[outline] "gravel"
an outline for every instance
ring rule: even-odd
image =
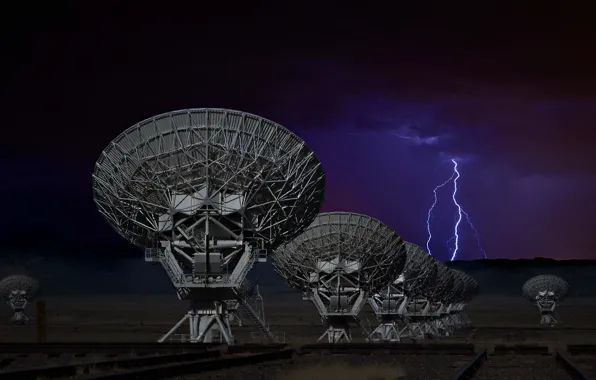
[[[453,376],[457,370],[473,359],[472,357],[456,355],[393,355],[384,354],[364,355],[313,355],[297,356],[291,360],[271,362],[203,373],[195,375],[176,378],[176,380],[221,380],[225,379],[244,380],[370,380],[430,380],[447,379]]]

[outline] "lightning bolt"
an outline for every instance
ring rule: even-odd
[[[429,209],[427,217],[427,225],[428,239],[426,244],[427,250],[432,257],[430,246],[430,244],[432,237],[431,228],[432,212],[438,201],[438,199],[437,190],[445,186],[451,181],[452,181],[455,176],[454,172],[453,175],[443,183],[435,187],[433,191],[434,196],[434,200],[433,203]]]
[[[433,203],[429,209],[427,220],[427,230],[428,232],[427,249],[429,253],[431,252],[430,247],[430,243],[432,238],[431,229],[432,212],[438,201],[437,190],[445,186],[453,180],[453,187],[452,198],[453,202],[457,208],[457,219],[454,228],[453,236],[445,242],[448,248],[450,243],[453,239],[455,242],[450,262],[456,259],[459,248],[459,228],[463,218],[465,216],[467,222],[474,233],[479,250],[483,253],[484,258],[488,258],[486,252],[482,247],[480,241],[480,236],[469,215],[462,207],[457,200],[458,182],[457,182],[461,175],[459,171],[457,161],[454,159],[450,159],[454,166],[453,167],[453,175],[443,183],[433,189],[434,199]]]
[[[453,158],[452,161],[454,165],[454,171],[455,177],[453,180],[453,188],[452,199],[458,210],[458,218],[454,226],[455,247],[450,261],[453,261],[457,255],[457,252],[459,248],[459,226],[461,222],[462,218],[462,209],[460,205],[457,200],[457,192],[458,188],[457,185],[457,181],[460,176],[458,169],[457,160],[456,162]]]

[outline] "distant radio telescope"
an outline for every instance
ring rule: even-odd
[[[554,327],[558,322],[555,316],[555,310],[559,303],[564,299],[568,292],[569,287],[567,281],[555,275],[538,275],[527,280],[522,287],[523,296],[536,305],[541,315],[540,325]]]
[[[26,275],[10,275],[0,281],[0,294],[10,306],[13,310],[13,314],[11,319],[14,324],[27,324],[30,319],[25,313],[25,309],[29,301],[32,301],[39,292],[40,288],[38,281]]]
[[[267,252],[301,234],[317,215],[324,199],[325,176],[319,161],[303,140],[280,125],[255,115],[224,109],[188,109],[158,115],[132,126],[109,143],[97,161],[93,178],[94,199],[100,212],[125,239],[146,249],[145,260],[161,263],[181,299],[190,300],[189,312],[159,341],[163,341],[188,319],[190,326],[190,342],[210,342],[218,335],[229,344],[235,342],[228,321],[226,300],[237,300],[244,313],[251,314],[265,336],[273,337],[240,292],[240,287],[248,272],[257,261],[267,261]]]
[[[330,343],[351,342],[350,323],[360,324],[358,315],[371,294],[387,286],[393,279],[394,274],[402,271],[406,261],[406,249],[403,241],[395,232],[381,222],[369,216],[346,212],[320,213],[307,229],[292,241],[281,246],[275,251],[273,263],[276,270],[291,286],[302,291],[305,299],[311,301],[315,306],[327,328],[325,332],[319,339],[326,337]]]
[[[406,308],[406,317],[410,338],[418,340],[424,338],[428,335],[435,336],[450,336],[455,329],[471,324],[463,310],[466,304],[477,293],[477,284],[471,277],[461,272],[452,270],[442,263],[437,261],[438,270],[436,280],[427,284],[427,288],[414,298],[414,302],[409,302]]]
[[[400,342],[403,337],[413,338],[409,331],[407,320],[408,305],[414,309],[420,297],[428,287],[436,281],[438,269],[437,262],[427,251],[412,243],[405,242],[406,252],[406,263],[402,272],[397,275],[394,281],[370,296],[369,303],[380,323],[367,339],[372,342]]]
[[[412,340],[423,340],[429,335],[437,337],[450,335],[455,329],[470,325],[470,321],[463,310],[465,306],[477,293],[477,283],[473,278],[462,272],[450,269],[430,256],[427,251],[412,243],[405,242],[407,254],[406,264],[402,272],[398,274],[393,282],[372,295],[369,299],[369,303],[380,323],[368,337],[368,341],[376,343],[399,342],[405,339]]]

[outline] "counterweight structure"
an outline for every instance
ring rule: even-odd
[[[6,277],[0,281],[0,294],[12,309],[13,313],[11,320],[13,324],[27,324],[30,319],[25,313],[25,309],[28,303],[33,300],[40,290],[39,282],[32,278],[26,275],[12,275]]]
[[[555,275],[538,275],[527,280],[522,287],[522,292],[524,297],[534,303],[541,315],[541,319],[540,324],[543,326],[554,327],[558,322],[555,316],[555,309],[563,300],[567,294],[569,289],[567,281]]]
[[[189,301],[189,312],[159,341],[163,341],[187,320],[190,326],[190,342],[210,342],[216,329],[226,342],[233,345],[234,339],[230,325],[226,300],[237,300],[244,313],[250,316],[266,336],[273,338],[269,331],[240,293],[239,289],[248,272],[257,261],[266,261],[268,252],[299,235],[316,217],[324,199],[325,177],[320,163],[304,141],[280,125],[255,115],[224,109],[188,109],[162,114],[143,121],[126,130],[111,142],[98,159],[93,176],[94,199],[100,212],[123,237],[146,250],[145,261],[160,263],[170,278],[179,298]]]
[[[410,321],[418,319],[425,303],[423,297],[424,291],[436,281],[438,268],[436,260],[426,251],[420,247],[410,242],[404,242],[406,247],[406,263],[404,269],[393,282],[370,296],[368,301],[380,324],[375,329],[367,339],[371,342],[399,342],[404,338],[419,338],[419,332],[411,328]]]
[[[393,279],[394,273],[402,273],[406,260],[406,249],[403,240],[392,230],[381,222],[366,215],[344,212],[320,213],[309,227],[299,236],[292,241],[279,247],[275,252],[273,263],[276,270],[291,286],[303,292],[303,298],[313,303],[327,328],[319,340],[327,338],[329,343],[351,342],[351,324],[360,325],[358,315],[370,295],[386,287]]]

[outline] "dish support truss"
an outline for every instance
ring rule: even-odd
[[[180,299],[190,301],[189,312],[164,335],[157,342],[164,342],[173,334],[187,321],[189,325],[189,341],[193,343],[208,343],[216,341],[223,341],[231,346],[235,341],[232,330],[230,314],[235,312],[239,308],[255,323],[263,335],[272,342],[275,340],[269,329],[241,293],[239,289],[249,271],[257,260],[263,261],[264,253],[247,243],[235,242],[210,242],[209,236],[205,235],[205,252],[196,252],[194,260],[189,257],[181,256],[191,262],[193,269],[192,273],[185,273],[173,252],[177,248],[169,241],[161,241],[162,248],[147,249],[145,253],[145,260],[149,262],[158,262],[162,265],[169,277]],[[230,248],[230,246],[238,246],[239,258],[231,273],[222,273],[222,256],[214,250],[221,248]],[[227,308],[231,301],[235,306],[236,310]]]
[[[25,314],[25,309],[28,303],[28,298],[27,291],[18,289],[15,289],[10,291],[10,292],[6,298],[6,301],[13,311],[13,314],[10,321],[14,324],[29,324],[30,318]]]
[[[405,339],[414,340],[423,340],[429,335],[434,337],[449,336],[458,328],[469,326],[471,323],[463,311],[465,303],[457,303],[445,305],[440,302],[433,302],[421,297],[406,297],[401,287],[392,285],[388,287],[386,292],[374,294],[368,301],[380,323],[370,335],[367,340],[374,343],[383,343],[400,342]]]
[[[558,320],[555,316],[555,311],[557,304],[557,299],[555,295],[551,292],[543,291],[538,293],[536,297],[536,305],[541,315],[541,319],[540,324],[543,326],[554,327],[558,324]]]
[[[311,288],[309,292],[303,293],[303,299],[311,301],[315,306],[323,322],[326,326],[326,331],[319,337],[317,341],[325,339],[330,343],[352,342],[351,327],[352,323],[362,328],[358,315],[367,300],[367,292],[359,286],[356,280],[358,263],[352,263],[348,265],[339,265],[329,261],[320,261],[317,266],[327,271],[311,273],[310,278]]]
[[[234,299],[235,300],[227,300],[225,301],[228,312],[228,319],[231,324],[235,321],[239,328],[243,326],[243,320],[239,311],[240,306],[238,301]]]
[[[368,301],[377,319],[380,323],[368,336],[367,341],[375,343],[400,342],[404,337],[408,336],[407,330],[409,325],[407,323],[405,314],[407,303],[407,298],[403,292],[403,280],[395,284],[387,286],[383,292],[377,293],[371,296]]]

